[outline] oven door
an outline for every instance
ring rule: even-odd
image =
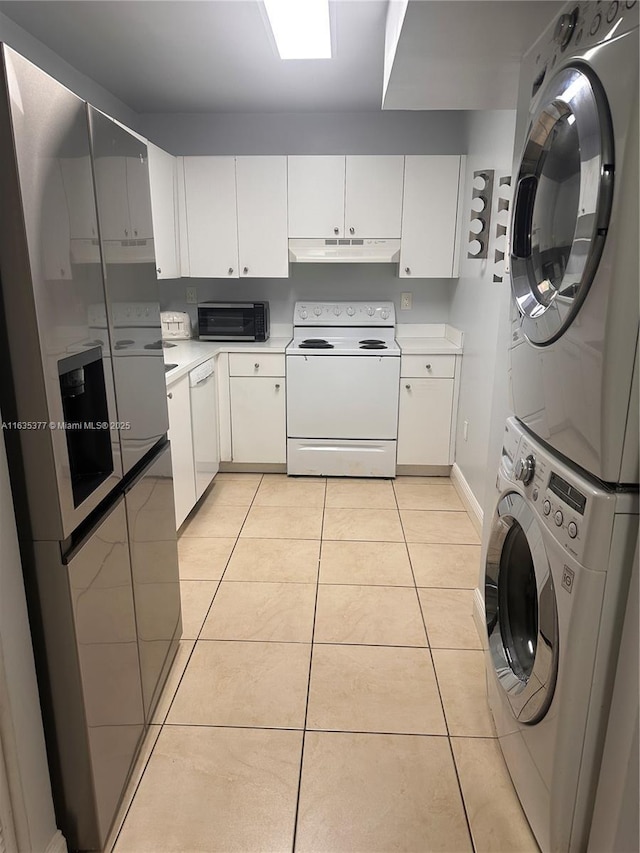
[[[521,314],[523,331],[530,342],[542,346],[557,340],[572,322],[584,300],[597,270],[607,233],[613,193],[614,158],[612,129],[607,100],[596,76],[585,67],[566,67],[554,77],[536,101],[518,172],[511,232],[511,275],[513,296]]]
[[[546,714],[554,694],[558,663],[558,624],[556,598],[551,570],[544,543],[544,532],[530,506],[520,494],[512,492],[503,496],[498,505],[489,541],[485,574],[485,606],[490,656],[499,685],[505,693],[515,718],[525,724],[535,724]]]
[[[393,440],[397,439],[400,358],[391,356],[289,355],[287,359],[287,434],[292,438],[355,439],[382,439]]]

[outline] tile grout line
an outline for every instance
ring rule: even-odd
[[[451,741],[451,734],[439,681],[436,667],[427,627],[425,614],[421,603],[410,553],[407,541],[401,514],[398,507],[401,525],[410,566],[413,578],[416,595],[427,638],[429,652],[440,702],[447,735],[447,741],[455,775],[469,838],[473,850],[477,853],[466,803]],[[397,495],[394,482],[394,494],[397,502]]]
[[[142,772],[134,790],[112,847],[114,851],[120,837],[149,763],[155,751],[159,739],[165,726],[176,696],[181,685],[190,662],[192,658],[201,633],[214,601],[227,568],[239,539],[240,534],[262,481],[264,475],[261,475],[256,491],[247,511],[245,518],[228,557],[209,606],[192,647],[166,712],[160,723],[152,723],[148,725],[159,725],[159,731],[152,748],[145,762]],[[178,583],[182,583],[182,579],[178,575]]]
[[[327,486],[327,478],[323,478],[325,490],[322,511],[316,581],[316,588],[311,636],[311,642],[307,690],[303,726],[299,774],[293,828],[292,853],[295,853],[297,837],[301,790],[308,715],[313,658],[315,628],[317,612],[320,572],[322,551],[324,520],[326,506]]]

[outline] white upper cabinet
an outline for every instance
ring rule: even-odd
[[[320,238],[343,237],[344,233],[345,156],[288,156],[288,200],[289,238]]]
[[[458,226],[459,193],[465,158],[458,156],[407,155],[405,159],[404,200],[402,219],[402,236],[400,262],[400,277],[452,277],[458,274],[456,238]]]
[[[114,157],[98,157],[95,162],[96,182],[100,186],[101,204],[101,232],[103,240],[116,241],[136,239],[151,239],[153,235],[151,208],[149,202],[149,183],[148,166],[146,160],[134,157]]]
[[[61,167],[63,183],[68,205],[69,215],[70,234],[72,239],[97,239],[97,218],[90,156],[82,157],[62,158],[59,162]]]
[[[289,156],[288,161],[289,234],[290,238],[397,238],[401,235],[404,155],[369,156]]]
[[[126,173],[127,193],[130,221],[130,233],[133,239],[153,239],[153,232],[152,212],[150,201],[150,184],[148,159],[140,157],[126,157]]]
[[[195,156],[183,158],[186,232],[188,263],[188,275],[195,277],[238,277],[238,238],[236,192],[236,169],[234,157]]]
[[[347,155],[346,161],[345,206],[345,238],[397,238],[401,236],[402,219],[404,155],[367,156]]]
[[[244,156],[236,158],[236,176],[238,228],[238,253],[240,277],[288,277],[287,190],[287,156]]]
[[[175,157],[151,143],[147,143],[148,151],[153,228],[157,275],[158,279],[172,279],[180,276],[177,218],[177,162]]]

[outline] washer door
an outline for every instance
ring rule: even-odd
[[[485,575],[485,606],[490,655],[500,684],[505,692],[515,716],[520,722],[534,724],[544,716],[551,702],[556,682],[558,655],[558,629],[556,600],[551,571],[543,540],[543,530],[530,507],[519,493],[506,493],[499,502],[489,543]]]
[[[613,191],[614,151],[612,128],[607,101],[598,79],[586,66],[567,67],[555,75],[538,99],[524,148],[517,180],[511,232],[511,274],[513,295],[523,319],[523,333],[532,344],[547,345],[556,340],[572,322],[586,296],[600,261],[609,222]]]

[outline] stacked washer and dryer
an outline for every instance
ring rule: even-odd
[[[525,139],[514,169],[514,198],[510,242],[512,321],[509,371],[514,417],[507,421],[497,482],[497,500],[487,550],[485,589],[488,693],[501,747],[518,796],[543,853],[587,850],[620,639],[638,533],[638,335],[640,324],[638,280],[638,7],[635,0],[569,4],[525,57],[518,109]]]

